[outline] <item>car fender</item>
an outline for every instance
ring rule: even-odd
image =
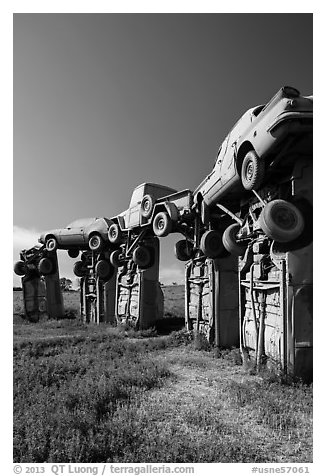
[[[179,212],[177,207],[174,203],[170,202],[165,202],[164,205],[167,212],[173,222],[175,222],[178,220],[179,216]]]

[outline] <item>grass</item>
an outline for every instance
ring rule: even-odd
[[[248,374],[240,364],[238,349],[219,352],[210,347],[203,346],[200,339],[192,340],[185,330],[165,336],[156,336],[153,330],[138,333],[132,330],[80,324],[76,321],[63,320],[28,325],[16,324],[14,328],[14,462],[48,462],[181,462],[287,462],[300,463],[312,461],[312,387],[297,383],[284,385],[279,381]]]

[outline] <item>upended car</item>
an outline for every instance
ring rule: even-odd
[[[38,241],[43,244],[44,244],[47,251],[54,251],[58,249],[66,249],[72,258],[76,258],[79,254],[79,250],[84,250],[101,251],[108,242],[108,232],[109,228],[113,222],[109,219],[104,217],[96,217],[94,218],[84,218],[75,220],[64,228],[51,230],[42,233]]]
[[[312,96],[301,96],[299,91],[293,87],[283,86],[266,105],[260,105],[246,111],[229,133],[218,150],[213,170],[194,191],[195,203],[203,203],[211,207],[224,198],[228,200],[235,194],[239,196],[243,195],[244,190],[250,191],[259,189],[266,178],[270,176],[273,170],[282,167],[282,159],[286,157],[289,140],[293,142],[299,137],[306,136],[312,133],[313,114],[313,101]]]
[[[218,232],[212,230],[205,233],[214,246],[208,249],[218,248],[218,243],[222,242],[227,251],[237,254],[242,254],[244,248],[238,245],[238,235],[241,227],[250,223],[243,223],[235,215],[254,193],[262,206],[256,210],[258,214],[253,221],[250,233],[261,230],[268,238],[283,243],[290,242],[299,237],[304,228],[304,218],[299,209],[293,204],[279,197],[275,200],[269,201],[262,200],[259,196],[260,191],[265,185],[279,183],[288,169],[293,167],[298,157],[303,154],[311,155],[312,145],[313,117],[313,96],[302,96],[298,90],[284,85],[266,105],[261,105],[248,109],[231,130],[219,148],[213,170],[194,191],[194,204],[201,218],[202,223],[210,228],[210,215],[218,210],[224,211],[237,222],[226,229],[223,234],[223,240],[218,240]],[[247,210],[250,215],[253,213]]]

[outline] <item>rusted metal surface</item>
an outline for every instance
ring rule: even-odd
[[[159,242],[157,238],[152,238],[150,244],[155,250],[155,257],[153,266],[144,270],[139,269],[134,262],[130,260],[118,269],[116,289],[116,319],[118,324],[128,325],[137,329],[145,329],[153,326],[157,320],[163,317],[163,294],[159,284]]]
[[[208,341],[215,344],[220,347],[231,347],[239,344],[238,314],[238,288],[237,259],[232,257],[221,259],[210,259],[200,258],[189,261],[186,266],[185,271],[185,316],[187,329],[197,331],[205,335]]]
[[[313,281],[312,266],[312,236],[311,217],[308,212],[312,202],[312,163],[311,158],[302,158],[297,161],[291,176],[293,199],[305,206],[305,229],[301,237],[290,244],[271,243],[270,248],[263,253],[259,246],[253,246],[253,263],[239,271],[240,296],[240,313],[241,347],[242,353],[251,356],[258,368],[264,364],[282,369],[285,373],[300,377],[307,381],[312,379],[313,318],[312,303],[312,285]]]
[[[96,324],[105,323],[114,323],[114,308],[116,287],[115,283],[116,279],[116,269],[112,274],[109,279],[102,279],[96,272],[98,263],[101,259],[99,254],[90,251],[84,254],[84,259],[85,273],[80,282],[80,310],[81,320],[86,323],[92,323]]]
[[[59,278],[57,257],[56,253],[49,253],[43,248],[34,247],[28,250],[23,250],[20,254],[21,261],[25,263],[27,272],[22,278],[22,284],[25,314],[28,319],[33,323],[46,318],[59,318],[63,317],[64,313],[63,301]],[[39,264],[43,258],[50,259],[53,266],[53,271],[49,274],[42,276],[39,270]]]

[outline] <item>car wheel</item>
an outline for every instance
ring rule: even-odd
[[[79,250],[75,249],[72,249],[68,250],[68,256],[71,258],[77,258],[79,255]]]
[[[134,251],[132,256],[133,260],[138,267],[144,269],[149,268],[151,264],[151,254],[149,248],[148,248],[144,246],[138,246]]]
[[[301,213],[297,207],[291,203],[281,199],[277,199],[268,203],[263,209],[259,218],[259,222],[262,229],[266,236],[278,242],[289,242],[298,238],[303,231],[304,227],[304,219]]]
[[[151,215],[153,211],[155,202],[154,198],[150,195],[148,194],[144,196],[141,203],[140,210],[141,215],[145,218],[149,218]]]
[[[108,238],[111,243],[116,244],[120,244],[122,241],[122,233],[118,225],[114,223],[111,225],[110,226],[108,232]]]
[[[76,276],[78,277],[82,277],[86,275],[86,270],[85,263],[82,261],[78,261],[74,264],[73,269],[73,271]]]
[[[254,190],[258,189],[261,185],[263,181],[264,177],[264,162],[258,156],[254,150],[250,150],[245,156],[242,164],[241,173],[241,178],[243,186],[246,190]]]
[[[172,221],[168,214],[165,212],[159,212],[155,217],[153,223],[153,230],[155,235],[159,237],[164,237],[168,235],[172,230]]]
[[[240,226],[239,224],[233,224],[226,228],[226,229],[223,234],[222,238],[222,242],[226,250],[230,253],[234,255],[241,256],[245,253],[246,247],[237,243],[237,233],[239,232]]]
[[[98,277],[99,278],[104,281],[107,281],[112,278],[112,277],[114,273],[114,269],[110,263],[110,262],[105,260],[101,260],[99,261],[98,261],[95,267],[95,272]]]
[[[58,246],[58,245],[57,241],[55,237],[50,237],[46,239],[46,241],[45,246],[47,251],[52,252],[57,250]]]
[[[19,261],[15,263],[14,268],[14,272],[19,276],[23,276],[27,274],[28,270],[27,266],[26,266],[25,262],[21,261]]]
[[[54,270],[54,266],[52,261],[48,258],[43,258],[39,261],[38,266],[38,270],[40,274],[44,275],[48,275],[52,274]]]
[[[92,234],[94,235],[90,236],[88,243],[90,250],[95,251],[100,251],[103,247],[103,239],[100,235],[96,234]]]
[[[200,248],[206,257],[211,258],[216,258],[222,255],[225,251],[220,233],[214,230],[209,230],[204,233],[201,239],[200,244]]]
[[[117,268],[122,266],[123,265],[123,261],[120,259],[121,251],[122,250],[114,250],[110,256],[110,263],[111,263],[113,267]]]
[[[181,240],[176,243],[175,242],[174,250],[176,258],[181,261],[189,261],[193,256],[193,244],[191,243],[187,240]]]

